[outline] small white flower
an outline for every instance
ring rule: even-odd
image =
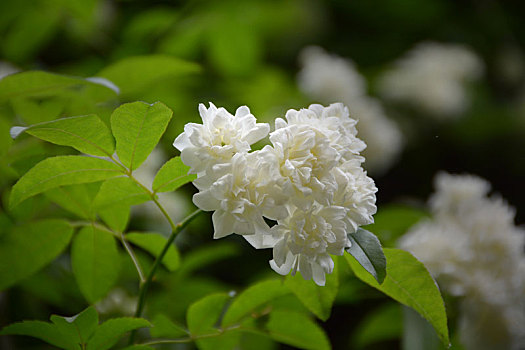
[[[181,157],[184,163],[191,167],[190,172],[201,177],[205,175],[212,179],[207,181],[201,179],[195,183],[203,187],[208,186],[217,178],[227,172],[232,158],[236,153],[249,151],[251,145],[267,136],[269,131],[269,125],[265,123],[256,123],[256,119],[250,112],[249,108],[245,106],[239,107],[234,116],[225,109],[216,107],[211,103],[208,109],[202,104],[198,105],[203,124],[189,123],[185,125],[184,132],[175,139],[173,145],[181,151]]]
[[[195,194],[193,198],[195,205],[206,211],[214,211],[212,218],[215,230],[214,238],[221,238],[233,233],[244,235],[269,235],[270,229],[262,216],[274,220],[286,216],[286,210],[282,203],[286,198],[278,184],[279,177],[276,167],[271,163],[265,163],[259,151],[248,154],[244,153],[238,153],[233,156],[231,172],[217,179],[210,187]],[[271,244],[266,239],[254,237],[253,242],[248,239],[253,245],[266,245]]]
[[[344,254],[344,248],[350,245],[346,230],[346,226],[343,220],[346,214],[345,208],[337,206],[324,206],[314,203],[305,210],[298,208],[292,208],[288,217],[272,228],[274,238],[278,241],[273,248],[273,260],[269,263],[275,271],[283,275],[288,274],[291,270],[293,275],[299,270],[303,277],[308,280],[313,278],[314,282],[322,287],[325,283],[325,273],[332,273],[334,264],[329,254],[340,255]]]

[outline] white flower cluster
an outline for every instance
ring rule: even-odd
[[[432,274],[449,294],[462,297],[460,321],[461,329],[461,337],[468,349],[513,349],[525,345],[525,328],[525,257],[524,253],[525,231],[514,226],[514,210],[500,198],[486,196],[490,190],[489,183],[478,177],[467,175],[457,176],[441,173],[436,178],[437,191],[430,199],[433,218],[417,225],[404,236],[400,242],[401,247],[410,251],[427,266]]]
[[[444,44],[425,42],[418,45],[395,63],[393,68],[382,75],[379,80],[379,90],[382,96],[388,99],[409,104],[435,117],[444,118],[458,116],[468,108],[469,101],[465,87],[466,82],[479,79],[483,73],[484,67],[482,62],[478,56],[466,47],[460,45]]]
[[[363,153],[367,160],[365,167],[376,174],[383,172],[393,164],[402,148],[402,135],[396,123],[387,117],[380,102],[373,98],[367,96],[367,84],[365,78],[359,73],[351,60],[327,53],[321,47],[306,47],[300,55],[302,68],[298,75],[298,83],[300,88],[306,95],[323,103],[331,103],[335,101],[341,101],[349,107],[350,115],[359,122],[357,127],[360,135],[366,143],[368,147]]]
[[[376,186],[360,165],[365,159],[359,154],[367,147],[357,136],[356,121],[350,118],[348,110],[342,103],[336,103],[329,106],[311,105],[308,109],[290,110],[286,113],[285,119],[279,118],[275,120],[275,129],[272,133],[268,124],[258,123],[247,107],[239,107],[234,116],[223,108],[216,108],[211,102],[209,109],[201,104],[199,109],[203,124],[190,123],[185,126],[183,133],[176,138],[174,146],[180,150],[183,162],[191,167],[190,172],[198,175],[193,184],[200,190],[193,197],[194,204],[206,211],[213,211],[214,238],[220,238],[233,233],[240,234],[256,248],[273,248],[273,259],[270,264],[274,270],[283,275],[300,271],[304,279],[313,279],[317,285],[325,285],[325,274],[333,271],[334,264],[329,254],[342,255],[350,243],[347,234],[356,230],[358,226],[370,224],[376,211],[375,200]],[[259,150],[252,151],[250,146],[269,135],[270,144]],[[275,225],[270,228],[265,219],[276,221]]]

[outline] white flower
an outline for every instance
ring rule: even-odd
[[[363,151],[366,147],[365,143],[357,137],[356,120],[351,118],[348,108],[341,103],[333,103],[327,107],[317,104],[312,104],[306,109],[295,110],[291,109],[286,113],[286,119],[289,125],[307,125],[317,133],[321,134],[329,140],[330,144],[338,153],[338,159],[345,161],[358,158],[362,160],[362,157],[358,157],[359,153]],[[276,125],[278,122],[281,128],[287,124],[278,118]]]
[[[189,123],[185,125],[184,132],[175,139],[173,145],[181,151],[181,157],[184,163],[191,167],[190,173],[196,174],[200,177],[207,176],[207,180],[201,179],[195,183],[198,188],[208,186],[217,178],[226,173],[230,166],[232,157],[237,153],[249,151],[251,145],[267,136],[269,131],[269,125],[265,123],[256,123],[256,119],[250,112],[249,108],[245,106],[239,107],[233,116],[224,108],[217,108],[211,103],[208,109],[202,104],[198,105],[203,124]]]
[[[420,44],[395,63],[394,67],[383,75],[379,81],[379,89],[381,94],[390,100],[408,103],[436,117],[451,117],[459,115],[467,108],[469,103],[464,84],[469,81],[477,79],[483,74],[483,65],[481,61],[474,53],[464,46],[428,42]]]
[[[292,274],[300,271],[304,279],[313,279],[315,283],[321,286],[325,285],[325,274],[333,271],[334,264],[329,254],[340,255],[344,254],[344,248],[350,245],[346,230],[344,219],[346,212],[345,208],[337,206],[324,206],[317,204],[313,204],[305,210],[298,208],[292,208],[288,217],[272,228],[274,238],[278,240],[273,249],[273,260],[269,263],[275,271],[283,275],[288,274],[292,269]]]
[[[366,81],[357,70],[354,63],[350,60],[326,53],[321,47],[310,47],[304,48],[300,55],[300,61],[302,65],[302,69],[298,75],[298,82],[300,89],[310,96],[324,102],[343,101],[351,97],[361,96],[366,94]]]
[[[338,164],[340,156],[336,150],[332,147],[328,138],[324,135],[308,125],[295,124],[289,125],[282,119],[276,120],[276,130],[270,134],[270,139],[277,157],[281,175],[287,180],[299,200],[306,196],[320,194],[325,190],[325,185],[322,180],[329,176],[331,169]]]
[[[260,150],[249,152],[250,144],[242,134],[227,138],[227,142],[222,141],[202,142],[210,139],[209,135],[224,141],[223,135],[235,135],[230,126],[235,122],[211,123],[205,127],[193,124],[185,128],[185,133],[177,138],[175,145],[181,149],[183,161],[199,174],[194,183],[200,191],[193,196],[194,204],[206,211],[213,211],[214,238],[220,238],[233,233],[240,234],[255,248],[273,248],[274,258],[270,265],[278,272],[284,274],[300,271],[304,278],[313,280],[319,285],[325,285],[325,274],[332,272],[334,264],[329,254],[342,255],[350,243],[347,234],[360,226],[373,222],[372,215],[376,212],[375,199],[376,188],[372,179],[367,176],[361,165],[364,160],[360,153],[366,146],[357,136],[356,121],[350,118],[347,107],[339,103],[328,106],[312,105],[307,109],[287,111],[286,120],[279,118],[275,121],[276,129],[269,136],[271,144]],[[257,130],[257,140],[264,130],[250,118],[245,130]],[[277,221],[271,229],[265,219]],[[211,113],[213,118],[220,114],[214,108]],[[209,118],[201,111],[204,121]]]
[[[377,210],[375,203],[377,188],[374,182],[359,165],[359,161],[348,161],[337,167],[332,170],[334,177],[336,186],[333,186],[330,190],[331,199],[330,202],[335,205],[344,207],[347,211],[344,219],[348,233],[355,232],[359,226],[367,225],[374,222],[373,217]]]
[[[214,211],[212,218],[215,231],[214,238],[221,238],[233,233],[244,235],[269,235],[270,229],[264,220],[263,215],[270,219],[275,220],[286,215],[286,210],[281,203],[286,199],[277,183],[279,179],[276,167],[271,163],[265,163],[259,151],[248,154],[244,153],[238,153],[233,156],[231,172],[217,179],[210,187],[195,194],[193,200],[198,207],[206,211]],[[252,244],[265,246],[272,243],[261,238],[258,244],[259,239],[255,239]]]

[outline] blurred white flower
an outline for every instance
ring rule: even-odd
[[[401,151],[403,147],[403,136],[397,124],[386,116],[384,109],[380,102],[376,99],[368,97],[361,97],[348,103],[351,116],[358,121],[357,127],[360,135],[367,144],[367,148],[363,151],[363,155],[366,159],[365,168],[370,171],[376,174],[383,173],[398,160]]]
[[[323,102],[328,103],[335,101],[345,101],[349,98],[365,95],[367,90],[366,81],[357,70],[354,63],[350,60],[334,55],[329,54],[319,47],[311,46],[303,49],[299,56],[299,60],[303,68],[298,75],[298,83],[301,90],[309,96],[318,99]]]
[[[388,119],[379,101],[367,96],[366,82],[355,67],[354,63],[350,60],[326,53],[321,47],[306,47],[300,55],[302,68],[298,75],[298,83],[301,90],[309,97],[325,103],[330,103],[336,101],[342,101],[348,106],[352,121],[358,120],[357,126],[353,125],[352,128],[357,127],[360,136],[368,146],[364,153],[367,160],[365,168],[377,174],[385,171],[393,164],[402,148],[402,135],[397,125],[392,120]],[[348,113],[348,109],[341,112]]]
[[[430,200],[433,217],[415,226],[400,241],[400,246],[410,251],[425,264],[432,274],[449,294],[462,297],[461,318],[462,337],[468,349],[484,349],[519,348],[512,344],[525,345],[525,331],[522,327],[525,322],[525,257],[524,253],[525,231],[514,225],[515,211],[499,197],[487,197],[491,185],[486,180],[470,175],[452,175],[441,173],[436,176],[435,184],[437,190]],[[473,333],[484,339],[469,339]],[[496,324],[505,331],[495,333]]]
[[[379,90],[381,95],[391,100],[410,104],[433,116],[443,118],[458,116],[465,111],[469,104],[465,83],[480,78],[483,73],[484,65],[478,56],[465,46],[450,44],[442,44],[430,42],[425,42],[418,45],[395,63],[393,68],[382,75],[379,80]]]
[[[372,215],[376,212],[375,199],[376,188],[372,179],[367,176],[361,165],[364,160],[360,153],[366,146],[357,136],[356,121],[350,118],[348,110],[342,103],[327,106],[311,105],[308,109],[290,110],[286,113],[286,119],[276,118],[275,129],[269,136],[271,144],[260,150],[249,152],[251,141],[245,141],[242,135],[229,138],[238,140],[240,146],[223,148],[213,154],[209,152],[210,147],[201,142],[204,126],[193,125],[185,127],[185,133],[176,139],[175,144],[183,153],[188,150],[190,155],[183,157],[183,161],[197,169],[198,178],[193,182],[200,191],[193,196],[194,204],[206,211],[213,211],[214,238],[220,238],[233,233],[240,234],[255,248],[273,248],[274,258],[270,264],[275,271],[282,274],[301,272],[305,279],[312,279],[319,285],[325,285],[325,274],[332,272],[334,264],[329,254],[342,255],[350,243],[347,234],[354,231],[360,226],[373,222]],[[223,128],[224,123],[209,123],[206,127],[206,134],[215,135],[224,132],[213,128]],[[245,130],[257,130],[257,141],[265,130],[252,119]],[[273,220],[277,223],[271,229],[265,219]],[[189,142],[200,147],[184,146]],[[190,141],[197,134],[197,141]],[[212,114],[217,115],[215,106]]]

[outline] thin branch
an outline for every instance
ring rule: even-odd
[[[136,312],[135,313],[135,317],[141,317],[145,303],[147,292],[151,284],[157,270],[164,257],[175,238],[193,219],[199,215],[203,211],[200,209],[198,209],[183,219],[182,221],[175,225],[173,225],[173,230],[164,247],[160,254],[156,258],[150,271],[149,272],[145,282],[141,284]],[[132,332],[130,337],[129,344],[133,343],[135,335],[135,332]],[[163,208],[162,209],[165,214],[164,208],[159,204],[159,208]]]
[[[138,260],[136,257],[132,248],[127,241],[123,233],[122,234],[121,232],[120,239],[122,243],[129,255],[139,275],[140,282],[141,284],[145,282],[146,281],[145,276]]]

